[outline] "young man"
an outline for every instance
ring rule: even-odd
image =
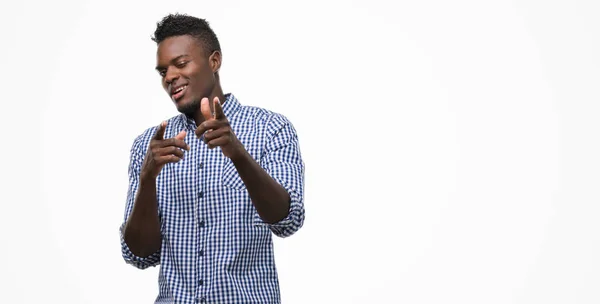
[[[162,84],[180,114],[157,126],[149,128],[136,138],[131,149],[128,190],[124,222],[121,228],[122,253],[125,261],[141,269],[160,264],[158,303],[280,303],[278,279],[273,255],[272,234],[281,237],[291,236],[302,227],[304,219],[303,193],[304,189],[304,164],[300,154],[298,139],[293,125],[284,116],[265,109],[241,105],[233,94],[224,94],[220,84],[221,49],[216,36],[205,20],[185,15],[167,15],[158,23],[153,39],[158,44],[156,69],[162,78]]]

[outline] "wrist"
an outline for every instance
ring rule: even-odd
[[[247,162],[250,156],[250,155],[243,147],[239,149],[238,152],[233,154],[230,158],[231,160],[236,166]]]
[[[156,176],[154,176],[150,173],[142,171],[140,175],[140,185],[145,184],[152,184],[156,182]]]

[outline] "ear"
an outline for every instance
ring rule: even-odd
[[[209,57],[209,64],[211,69],[213,73],[214,74],[218,72],[221,66],[221,55],[220,51],[214,51]]]

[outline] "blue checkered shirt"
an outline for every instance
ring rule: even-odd
[[[235,134],[253,158],[277,181],[287,190],[291,198],[289,215],[278,223],[268,224],[262,221],[253,205],[244,185],[231,160],[223,155],[220,148],[211,149],[193,133],[197,125],[183,114],[170,118],[163,138],[173,137],[182,130],[188,130],[185,141],[190,147],[182,161],[165,165],[156,180],[157,198],[161,226],[162,244],[159,251],[145,258],[134,255],[123,240],[123,228],[132,209],[139,184],[140,171],[146,151],[157,127],[149,128],[136,138],[131,149],[129,172],[129,181],[124,222],[120,229],[121,235],[122,255],[126,262],[138,268],[143,269],[160,264],[158,282],[159,292],[155,303],[280,303],[279,283],[273,253],[272,236],[285,237],[292,235],[303,225],[304,217],[303,195],[304,187],[304,164],[301,157],[296,132],[290,121],[284,116],[262,108],[241,105],[232,94],[227,94],[222,108]]]

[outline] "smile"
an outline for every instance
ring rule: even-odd
[[[186,85],[179,87],[171,92],[171,96],[174,101],[175,101],[181,98],[184,94],[187,87],[187,85]]]

